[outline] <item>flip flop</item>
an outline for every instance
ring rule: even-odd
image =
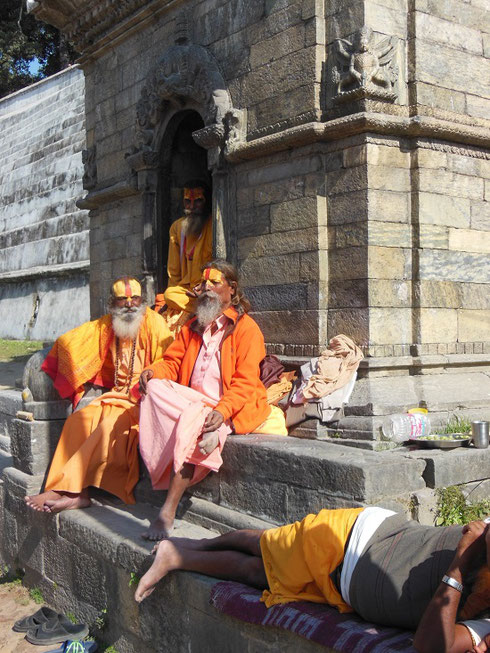
[[[66,641],[67,640],[82,639],[88,635],[89,631],[88,627],[84,624],[74,624],[67,618],[63,615],[59,615],[60,618],[54,618],[27,632],[26,638],[29,643],[39,645],[48,645]]]
[[[95,653],[98,648],[96,641],[89,641],[69,640],[64,642],[63,646],[54,650],[53,650],[46,653]]]
[[[51,619],[55,618],[59,616],[57,612],[46,606],[42,606],[36,613],[16,621],[12,629],[16,632],[26,632],[31,629],[34,629]]]

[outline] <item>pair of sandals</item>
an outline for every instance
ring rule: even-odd
[[[14,632],[25,632],[27,641],[32,644],[45,646],[63,642],[61,647],[48,653],[93,653],[98,649],[95,641],[80,641],[89,634],[89,628],[84,624],[74,624],[66,617],[48,607],[44,606],[34,614],[23,618],[15,622],[13,628]]]

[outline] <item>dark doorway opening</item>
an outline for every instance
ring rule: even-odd
[[[156,276],[157,292],[162,292],[166,289],[168,280],[167,265],[169,238],[169,230],[172,223],[183,215],[182,199],[184,186],[187,181],[193,179],[201,179],[207,182],[208,186],[212,189],[212,182],[207,165],[207,151],[196,144],[192,137],[192,133],[204,127],[204,123],[198,112],[191,110],[187,110],[178,113],[170,120],[163,137],[160,152],[160,165],[158,191],[157,233],[157,265]]]

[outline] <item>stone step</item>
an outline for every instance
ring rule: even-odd
[[[1,475],[4,469],[8,468],[12,466],[13,462],[12,458],[8,452],[2,448],[1,447],[1,442],[0,445],[0,478],[1,480]]]
[[[0,436],[0,452],[6,453],[6,454],[10,455],[10,450],[11,446],[10,437],[5,435],[1,435],[3,436]]]
[[[10,467],[3,472],[3,484],[0,489],[0,561],[12,568],[22,568],[25,572],[23,583],[28,587],[37,587],[47,603],[59,611],[72,613],[93,628],[102,621],[104,629],[97,633],[101,640],[126,653],[157,653],[162,650],[158,643],[165,642],[168,649],[182,650],[182,642],[186,642],[186,650],[226,653],[230,651],[292,651],[304,653],[319,653],[326,649],[282,629],[248,625],[220,614],[209,603],[210,590],[217,581],[196,573],[174,572],[158,583],[155,592],[139,606],[133,599],[136,582],[150,565],[152,544],[141,539],[140,535],[155,510],[151,507],[139,506],[119,508],[98,505],[86,510],[68,511],[57,516],[31,512],[24,503],[23,496],[33,489],[33,478]],[[193,524],[178,522],[175,536],[202,538],[213,536],[214,532]]]

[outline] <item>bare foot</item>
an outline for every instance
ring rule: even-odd
[[[171,535],[174,525],[174,519],[169,517],[161,510],[157,518],[151,523],[149,528],[140,536],[143,538],[152,541],[157,541],[167,539]]]
[[[36,511],[42,512],[46,511],[45,508],[45,502],[54,500],[59,499],[62,495],[54,490],[50,490],[36,495],[25,496],[24,500],[28,507]]]
[[[80,493],[60,493],[59,498],[46,500],[44,504],[46,512],[57,513],[66,510],[85,508],[89,507],[91,505],[91,501],[88,495],[88,491],[85,489]]]
[[[181,564],[181,556],[177,548],[171,540],[164,540],[157,545],[156,556],[154,561],[150,568],[141,579],[135,593],[135,601],[140,602],[149,596],[153,591],[157,582],[167,575],[168,572],[179,568]]]

